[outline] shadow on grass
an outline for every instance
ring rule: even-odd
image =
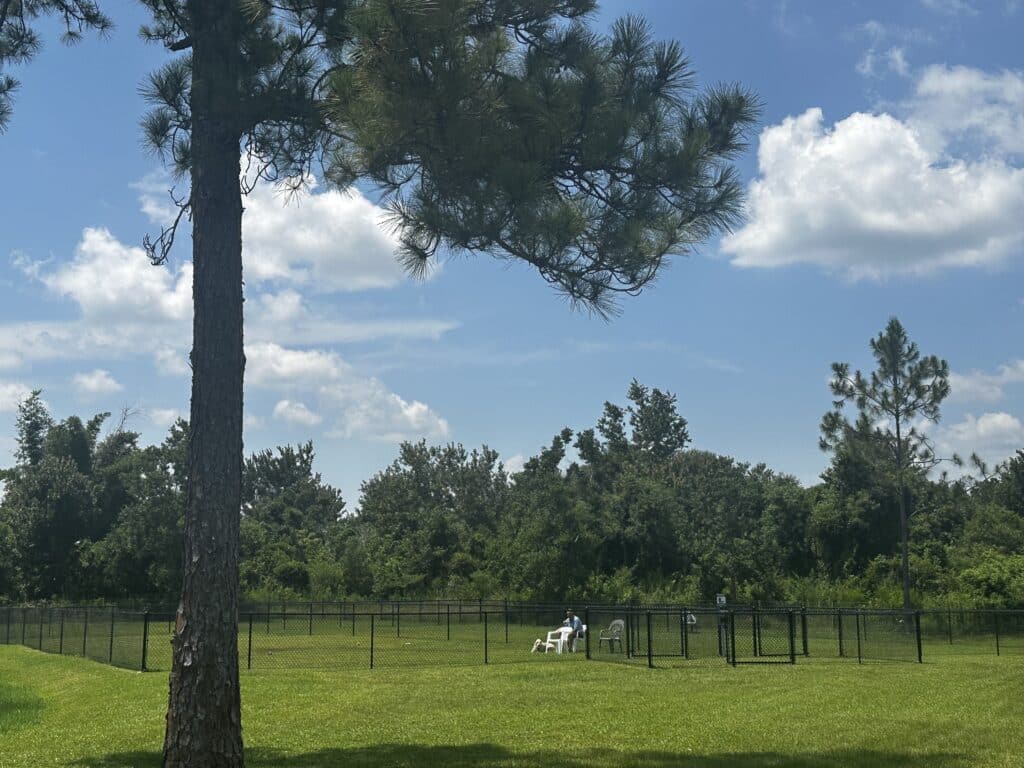
[[[968,764],[959,756],[947,754],[912,755],[868,750],[843,750],[819,755],[763,752],[698,755],[659,751],[625,752],[606,749],[581,750],[569,753],[552,750],[519,751],[492,744],[476,744],[460,746],[434,746],[399,744],[387,744],[370,747],[343,749],[328,749],[297,755],[286,755],[274,750],[254,748],[247,750],[247,767],[253,768],[365,768],[385,766],[471,768],[477,766],[538,766],[564,768],[962,768]],[[128,752],[71,763],[68,768],[160,768],[160,754],[156,752]]]
[[[0,734],[9,733],[20,727],[27,725],[36,721],[46,706],[43,700],[22,689],[0,681]]]

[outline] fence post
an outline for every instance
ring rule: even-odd
[[[482,597],[478,597],[479,616],[480,620],[482,620],[484,616],[483,607],[482,605],[483,601]]]
[[[450,641],[451,637],[451,620],[450,602],[446,606],[446,639]]]
[[[508,602],[507,597],[504,601],[504,622],[505,642],[506,646],[509,642],[509,621]],[[589,623],[588,626],[589,629]]]
[[[752,640],[752,647],[753,655],[755,658],[760,656],[759,648],[760,628],[760,618],[756,607],[754,607],[751,614]]]
[[[375,616],[371,611],[370,618],[370,669],[374,669],[374,650],[375,628]]]
[[[60,611],[59,644],[59,654],[63,656],[64,625],[65,613],[65,609],[61,608]]]
[[[790,657],[790,664],[796,664],[796,621],[795,612],[791,609],[788,613],[789,643]]]
[[[949,645],[953,644],[952,617],[952,613],[951,609],[947,609],[947,621],[948,639]]]
[[[680,648],[681,656],[685,659],[687,656],[687,625],[688,612],[685,606],[684,606],[680,615]]]
[[[484,662],[486,666],[489,663],[488,652],[488,613],[481,613],[483,621],[483,626],[484,630],[483,634],[484,642]]]
[[[921,627],[921,611],[916,611],[914,614],[915,629],[917,648],[918,662],[923,664]]]
[[[308,607],[309,614],[308,615],[308,635],[310,636],[312,635],[313,617],[313,602],[311,601]]]
[[[115,608],[111,607],[110,624],[109,646],[108,655],[108,664],[112,664],[114,635],[115,613]]]
[[[729,624],[730,628],[729,633],[729,645],[728,649],[729,653],[727,657],[731,656],[731,660],[732,666],[736,667],[737,663],[736,654],[735,629],[735,610],[729,610]]]
[[[996,655],[1000,657],[1000,614],[998,610],[994,611],[995,631],[996,651]]]
[[[82,647],[82,656],[87,658],[87,634],[89,613],[87,606],[84,613]]]
[[[857,654],[858,664],[862,663],[861,629],[861,614],[858,613],[856,617],[857,645]]]
[[[801,628],[802,646],[803,654],[805,657],[809,656],[808,637],[808,627],[806,606],[801,608]]]
[[[591,660],[591,653],[590,636],[591,630],[589,608],[589,606],[584,608],[584,618],[587,628],[584,638],[585,638],[585,656],[587,660]],[[507,630],[507,621],[506,623],[506,632]]]
[[[147,608],[143,613],[143,628],[142,647],[140,671],[147,672],[148,648],[149,622],[150,613]]]
[[[353,603],[352,611],[351,616],[351,631],[353,638],[356,633],[356,615],[355,604]]]
[[[39,622],[38,645],[38,650],[42,651],[43,625],[43,613],[42,609],[39,609]]]
[[[649,668],[654,668],[653,659],[652,632],[652,616],[650,611],[646,611],[646,618],[647,642],[647,659]]]
[[[396,603],[395,607],[396,609],[395,615],[396,621],[396,637],[401,637],[401,603]]]
[[[632,633],[633,635],[632,624],[632,611],[627,609],[626,616],[626,655],[627,659],[631,659],[633,655],[632,640],[633,640]]]
[[[840,607],[838,610],[838,639],[839,657],[841,658],[845,657],[844,647],[843,626],[843,611]]]
[[[247,663],[247,669],[251,671],[252,665],[252,647],[253,625],[253,614],[250,612],[249,616],[248,627]]]
[[[14,610],[12,606],[7,609],[7,617],[6,640],[6,644],[10,644],[11,628],[11,617]]]

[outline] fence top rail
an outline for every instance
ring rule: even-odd
[[[723,611],[770,613],[800,612],[812,616],[862,613],[900,615],[918,613],[924,616],[946,616],[950,614],[969,616],[999,616],[1024,617],[1024,608],[987,608],[935,607],[904,609],[900,607],[843,606],[823,607],[773,605],[769,606],[733,604],[720,608],[714,605],[677,603],[638,604],[546,602],[542,603],[496,600],[466,600],[461,603],[462,614],[477,614],[481,612],[539,612],[564,611],[567,605],[576,605],[577,615],[588,609],[594,612],[622,611],[637,612],[653,611],[661,614],[669,612],[717,613]],[[457,600],[432,600],[373,601],[367,600],[289,602],[285,601],[254,602],[244,601],[239,605],[239,613],[270,613],[290,616],[341,612],[347,615],[353,611],[362,614],[398,613],[409,615],[436,613],[461,606]],[[177,606],[153,605],[146,607],[120,607],[115,604],[58,604],[41,602],[0,605],[0,612],[18,610],[84,612],[96,613],[113,610],[122,615],[142,615],[148,612],[151,618],[176,615]]]

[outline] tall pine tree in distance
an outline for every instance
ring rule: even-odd
[[[645,23],[633,17],[617,23],[607,38],[587,28],[593,0],[143,0],[153,18],[142,34],[166,46],[174,58],[151,76],[144,92],[154,106],[142,123],[148,142],[189,185],[178,219],[147,245],[154,262],[166,260],[183,215],[191,218],[194,274],[193,370],[183,589],[176,622],[164,756],[165,766],[241,766],[243,759],[236,645],[243,371],[241,222],[243,193],[258,179],[298,184],[319,168],[340,188],[362,179],[377,184],[388,199],[407,267],[420,273],[441,248],[527,262],[574,303],[606,316],[616,310],[616,295],[637,293],[653,280],[669,255],[683,253],[738,220],[742,189],[731,161],[743,148],[758,111],[757,98],[736,85],[699,90],[679,44],[654,42]]]
[[[852,450],[877,463],[877,469],[896,491],[899,517],[903,603],[905,611],[912,610],[909,552],[909,524],[908,495],[910,482],[915,475],[926,473],[942,460],[936,455],[934,445],[922,428],[921,420],[937,424],[940,417],[940,405],[950,392],[948,362],[933,355],[923,357],[897,318],[892,317],[883,331],[869,343],[878,368],[867,377],[858,370],[851,374],[849,363],[833,363],[830,388],[834,397],[833,408],[822,418],[820,446],[824,451],[835,451],[843,447]],[[852,424],[842,410],[852,404],[858,413]]]

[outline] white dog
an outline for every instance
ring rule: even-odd
[[[552,643],[548,643],[539,638],[538,637],[535,641],[531,650],[532,653],[545,653],[550,650],[554,650],[556,646]]]

